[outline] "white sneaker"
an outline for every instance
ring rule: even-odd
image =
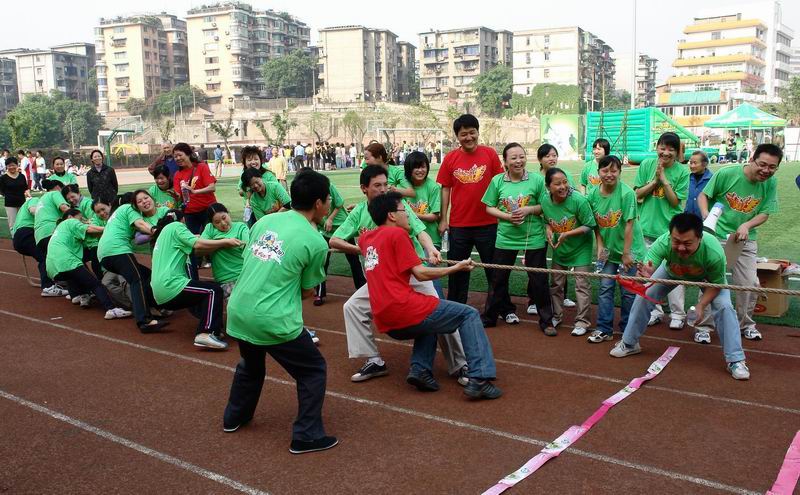
[[[745,339],[750,340],[762,340],[762,334],[755,328],[749,328],[745,330],[744,329],[743,335]]]
[[[228,348],[228,344],[215,335],[207,333],[203,333],[196,335],[194,341],[195,346],[213,349],[223,350]]]
[[[69,294],[57,286],[53,285],[42,290],[41,297],[63,297]]]
[[[685,324],[684,320],[676,319],[671,319],[670,323],[669,324],[669,329],[672,330],[679,330],[683,329]]]
[[[572,336],[582,336],[586,334],[587,332],[587,328],[579,326],[575,326],[571,333]]]
[[[576,305],[576,303],[570,299],[569,298],[565,298],[563,302],[563,306],[568,308],[575,307]]]
[[[737,380],[749,380],[750,376],[749,370],[744,360],[737,362],[728,364],[727,367],[733,378]]]
[[[69,294],[66,298],[70,300],[73,305],[77,305],[80,304],[81,298],[82,297],[81,295],[73,297],[70,297]]]
[[[504,319],[507,324],[511,325],[515,325],[520,323],[520,320],[517,315],[513,313],[510,313],[506,315]]]
[[[630,347],[625,344],[623,340],[620,340],[612,349],[610,352],[611,357],[621,358],[640,353],[641,351],[640,345],[638,343],[634,346]]]
[[[124,318],[131,317],[132,313],[121,308],[115,308],[108,310],[105,314],[105,319],[108,320]]]
[[[315,345],[319,345],[320,340],[316,333],[316,332],[311,330],[304,326],[304,330],[308,333],[312,340],[312,341]]]
[[[650,318],[647,324],[648,327],[656,325],[662,322],[663,317],[659,315],[653,315],[651,314]]]
[[[587,339],[589,343],[600,343],[606,341],[612,341],[614,336],[606,334],[599,330],[595,330]]]
[[[87,294],[85,294],[80,296],[79,303],[80,307],[85,309],[90,307],[91,301],[91,295]],[[129,312],[128,317],[130,314]]]
[[[711,340],[710,333],[707,331],[701,330],[697,330],[694,335],[694,341],[697,343],[706,344],[710,344]]]
[[[536,315],[539,313],[535,304],[534,304],[527,306],[527,314],[532,315]]]
[[[552,321],[552,325],[555,329],[556,328],[560,325],[562,321],[561,319],[553,318]]]

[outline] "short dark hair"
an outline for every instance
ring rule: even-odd
[[[598,170],[603,169],[610,166],[615,166],[621,170],[622,168],[622,163],[618,157],[614,155],[606,155],[598,161]]]
[[[176,209],[171,209],[161,218],[160,218],[155,226],[151,235],[150,242],[151,246],[155,247],[156,242],[161,233],[166,226],[172,223],[181,221],[184,217],[183,211]]]
[[[780,147],[774,144],[768,143],[763,143],[758,145],[755,149],[753,153],[753,160],[757,159],[760,154],[765,153],[769,155],[777,157],[779,160],[779,165],[783,158],[783,152]]]
[[[19,165],[18,159],[14,156],[9,156],[5,161],[6,165],[12,164]]]
[[[64,158],[61,156],[54,156],[51,161],[51,165],[55,166],[54,165],[57,160],[62,160],[60,161],[65,162]]]
[[[82,213],[79,209],[72,207],[70,207],[70,208],[64,211],[61,216],[57,222],[58,223],[60,223],[70,218],[81,214]]]
[[[507,157],[507,152],[511,149],[517,147],[519,147],[523,149],[524,152],[524,147],[520,144],[516,142],[512,142],[507,144],[504,148],[502,152],[503,159],[505,160]]]
[[[681,145],[679,136],[673,132],[666,132],[661,134],[657,142],[657,146],[661,146],[661,145],[669,147],[679,152]],[[681,157],[677,157],[681,159]]]
[[[256,168],[247,168],[241,175],[241,181],[244,188],[248,188],[251,180],[256,177],[262,177],[263,173],[262,169]]]
[[[114,202],[110,202],[101,196],[96,198],[92,201],[92,211],[99,204],[104,204],[109,206],[110,208]]]
[[[208,217],[209,222],[212,222],[215,214],[221,212],[228,213],[228,209],[221,203],[212,203],[206,210]]]
[[[548,169],[546,173],[545,174],[545,183],[548,188],[552,182],[553,176],[554,176],[559,173],[563,174],[566,178],[566,173],[561,169],[557,167],[553,167],[549,169]]]
[[[55,189],[57,186],[59,189],[64,186],[61,182],[54,180],[49,179],[45,179],[40,182],[41,187],[45,189],[47,191],[51,191]]]
[[[592,149],[599,147],[603,149],[607,157],[610,153],[611,147],[610,142],[606,139],[602,138],[598,138],[593,142]]]
[[[80,194],[80,190],[78,185],[76,184],[69,184],[62,187],[61,192],[62,196],[66,199],[67,195],[71,192],[75,193]]]
[[[415,151],[408,154],[404,163],[404,168],[405,176],[409,183],[413,184],[412,175],[413,170],[424,166],[429,174],[430,168],[430,163],[426,154],[418,151]]]
[[[453,132],[457,135],[462,128],[473,128],[479,131],[479,121],[474,115],[470,114],[463,114],[454,120],[453,125]]]
[[[360,172],[360,180],[359,182],[361,186],[368,187],[372,179],[381,175],[388,177],[388,173],[384,167],[377,165],[368,165]]]
[[[258,155],[260,161],[263,161],[263,156],[260,149],[256,146],[245,146],[241,151],[241,160],[243,167],[246,167],[246,161],[248,156],[254,155]]]
[[[159,165],[154,168],[152,172],[152,176],[155,178],[159,176],[160,175],[166,176],[166,177],[171,179],[171,176],[169,170],[166,166],[162,165]]]
[[[290,192],[292,208],[296,210],[307,211],[313,208],[317,200],[326,202],[330,194],[330,181],[328,177],[315,171],[311,170],[296,175],[290,186]]]
[[[557,148],[553,145],[548,143],[545,143],[540,146],[537,151],[537,159],[540,160],[546,156],[552,151],[555,151],[558,157],[558,152]]]
[[[369,151],[372,156],[376,157],[380,157],[385,164],[388,160],[388,154],[383,144],[375,142],[370,144],[365,148],[365,152]]]
[[[674,215],[669,224],[669,229],[670,233],[674,230],[681,234],[689,231],[693,231],[697,237],[702,237],[703,233],[703,222],[700,217],[694,214],[685,212]]]
[[[182,142],[173,145],[173,151],[180,151],[186,155],[190,160],[193,164],[199,162],[198,158],[193,149],[189,144]]]
[[[398,206],[402,204],[403,197],[400,193],[393,191],[388,192],[388,193],[380,195],[372,200],[368,206],[368,211],[373,221],[376,225],[380,226],[385,224],[388,218],[388,214],[398,210]]]

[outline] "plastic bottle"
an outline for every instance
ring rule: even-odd
[[[252,209],[249,205],[244,207],[243,216],[243,220],[245,223],[250,221],[250,220],[252,216]]]
[[[603,248],[599,254],[596,263],[596,272],[598,273],[602,272],[607,262],[608,258],[610,254],[609,250],[607,248]]]
[[[694,327],[698,317],[695,306],[691,306],[688,311],[686,317],[686,324],[691,327]]]
[[[190,200],[190,194],[189,192],[190,188],[188,184],[185,180],[182,180],[180,184],[182,195],[182,197],[184,205],[188,204]]]
[[[449,250],[449,231],[445,231],[442,236],[441,243],[441,252],[446,254]]]

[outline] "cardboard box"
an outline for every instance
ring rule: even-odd
[[[788,275],[783,275],[783,267],[780,260],[770,260],[766,262],[757,263],[757,274],[759,281],[760,287],[777,288],[787,289],[788,285]],[[784,315],[788,310],[789,306],[789,296],[774,294],[759,294],[756,304],[754,313],[759,316],[780,317]]]

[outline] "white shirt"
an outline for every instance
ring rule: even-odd
[[[37,157],[36,159],[37,173],[40,174],[45,174],[47,171],[46,162],[44,158],[42,157]]]
[[[357,152],[357,150],[355,146],[351,146],[349,150],[349,153],[352,158],[355,159]]]
[[[30,161],[27,157],[23,157],[20,161],[20,168],[23,172],[28,170],[29,167],[30,169]]]

